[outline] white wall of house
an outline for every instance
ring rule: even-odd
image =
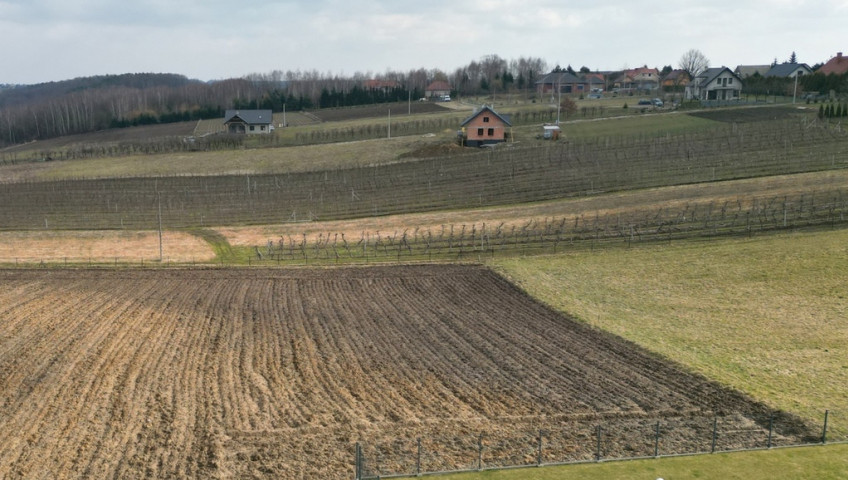
[[[706,86],[702,86],[703,78],[698,78],[686,88],[686,99],[713,100],[732,100],[739,99],[742,85],[739,79],[729,71],[726,70],[712,80]]]

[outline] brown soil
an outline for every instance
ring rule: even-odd
[[[354,442],[383,446],[381,456],[366,447],[370,470],[408,469],[413,439],[423,436],[428,469],[464,467],[475,457],[457,439],[485,433],[487,463],[524,461],[533,457],[532,436],[528,453],[509,458],[523,444],[508,439],[545,427],[550,455],[568,451],[579,457],[594,450],[593,424],[604,423],[604,456],[623,456],[645,442],[629,439],[635,429],[663,420],[663,452],[704,447],[714,414],[725,415],[721,425],[731,432],[755,432],[761,440],[771,411],[743,396],[684,371],[620,339],[578,323],[539,304],[493,272],[483,268],[446,265],[303,270],[239,269],[119,270],[0,270],[0,478],[352,478]],[[774,443],[798,442],[807,432],[805,426],[790,416],[778,414]],[[723,434],[721,448],[750,446],[745,438]]]

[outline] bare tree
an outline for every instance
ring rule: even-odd
[[[683,54],[678,63],[679,68],[687,72],[691,78],[694,78],[709,67],[709,59],[699,50],[695,49],[691,49]]]

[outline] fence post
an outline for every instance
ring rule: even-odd
[[[711,453],[714,453],[716,448],[717,436],[717,416],[714,416],[713,430],[712,437]]]
[[[361,480],[362,473],[361,456],[361,447],[359,442],[356,442],[355,447],[355,480]]]
[[[772,445],[773,426],[774,422],[774,415],[772,414],[770,418],[769,424],[769,428],[767,446],[768,449],[771,449]]]
[[[654,457],[658,457],[659,455],[659,444],[660,428],[660,424],[659,420],[656,424],[655,430],[655,434]]]
[[[824,424],[821,439],[821,444],[826,444],[826,438],[827,426],[828,422],[829,410],[825,410]]]
[[[597,425],[597,433],[596,454],[596,461],[600,463],[601,457],[601,441],[602,429],[601,425]]]
[[[542,464],[543,448],[543,430],[540,429],[539,432],[538,443],[537,462],[537,466],[541,466]]]
[[[417,448],[416,469],[416,476],[420,476],[421,474],[421,439],[419,436],[417,439]]]
[[[482,466],[482,452],[483,448],[482,443],[482,434],[479,434],[478,439],[478,471],[481,471],[483,467]]]

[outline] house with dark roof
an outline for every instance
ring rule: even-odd
[[[663,77],[662,76],[661,84],[664,90],[671,90],[680,91],[676,89],[683,89],[690,82],[690,76],[685,70],[677,69],[670,72]]]
[[[836,56],[832,58],[815,72],[826,74],[824,75],[833,74],[840,75],[848,72],[848,58],[844,57],[842,52],[838,52]]]
[[[772,65],[737,65],[734,71],[740,78],[744,79],[751,76],[756,75],[764,76],[768,72]]]
[[[580,94],[589,93],[593,91],[603,90],[605,86],[605,79],[603,75],[599,73],[573,74],[565,71],[563,72],[552,72],[546,75],[535,83],[537,91],[540,95],[558,92],[564,94]]]
[[[811,68],[806,64],[791,63],[787,63],[777,64],[773,66],[765,73],[764,77],[793,78],[811,74],[812,72]]]
[[[460,140],[463,145],[476,147],[504,142],[511,133],[511,124],[510,120],[507,116],[498,114],[491,106],[484,106],[463,121],[459,133]]]
[[[224,124],[228,133],[235,134],[269,134],[274,130],[273,125],[273,121],[272,110],[225,110]]]
[[[709,68],[695,77],[687,86],[685,90],[685,98],[699,100],[738,100],[743,84],[741,78],[727,67],[716,67]]]

